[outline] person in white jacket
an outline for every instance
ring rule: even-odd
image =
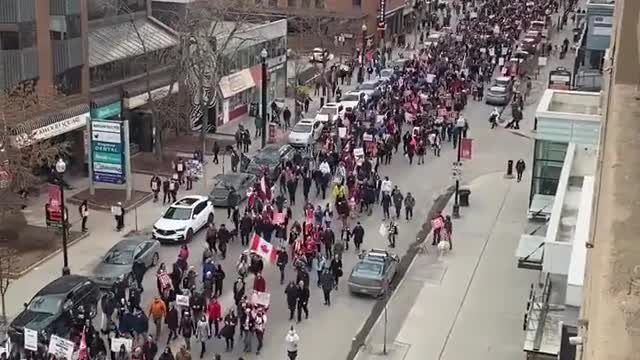
[[[390,181],[388,176],[386,176],[384,180],[381,183],[380,189],[381,195],[380,193],[380,198],[382,198],[382,195],[386,194],[390,195],[393,188],[393,184],[391,180]]]
[[[291,326],[285,338],[286,347],[288,358],[291,360],[295,360],[297,356],[298,352],[298,344],[300,339],[293,326]]]

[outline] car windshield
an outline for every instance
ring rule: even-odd
[[[190,219],[191,213],[191,209],[187,208],[169,207],[163,216],[163,218],[173,220],[185,220]]]
[[[337,108],[333,107],[323,107],[319,112],[319,114],[326,115],[333,115],[337,114],[338,110]]]
[[[342,101],[359,101],[359,96],[354,94],[348,94],[344,96],[343,96],[341,100]]]
[[[113,250],[107,254],[104,260],[105,263],[115,265],[125,265],[133,263],[133,251],[129,250],[123,250],[125,251],[117,250]]]
[[[307,124],[298,124],[296,125],[295,125],[292,131],[294,132],[303,133],[308,133],[312,130],[312,126]]]
[[[64,299],[64,295],[60,294],[50,294],[52,295],[35,296],[26,308],[31,311],[36,312],[51,314],[56,314],[60,309],[62,305]]]
[[[376,83],[363,83],[357,88],[360,90],[374,90],[376,87]]]
[[[356,265],[355,272],[359,274],[373,276],[381,275],[382,274],[383,266],[382,264],[366,261],[365,262],[361,262]]]

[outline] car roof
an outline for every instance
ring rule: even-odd
[[[327,103],[322,107],[337,107],[340,105],[337,103]]]
[[[126,238],[121,240],[112,247],[111,250],[117,250],[132,249],[142,243],[150,240],[150,239],[143,237],[134,237],[132,238]]]
[[[511,81],[511,78],[509,77],[504,76],[500,76],[495,79],[497,81],[506,82]]]
[[[315,120],[307,119],[303,119],[299,121],[298,122],[296,125],[313,125],[315,122]]]
[[[83,276],[77,275],[65,275],[67,276],[62,276],[56,279],[42,288],[36,295],[57,294],[64,294],[68,293],[80,285],[86,282],[92,282],[88,278]]]
[[[203,200],[207,200],[207,197],[196,195],[192,195],[190,196],[186,196],[178,200],[170,206],[177,207],[186,207],[188,208],[194,206],[194,204]]]

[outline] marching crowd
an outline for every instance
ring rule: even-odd
[[[444,143],[457,148],[472,129],[462,112],[468,102],[481,100],[483,85],[491,80],[501,58],[510,58],[518,49],[518,40],[531,21],[544,18],[550,24],[550,15],[559,9],[558,0],[493,0],[488,2],[454,2],[420,24],[422,39],[434,30],[444,34],[439,43],[411,52],[403,68],[397,68],[390,80],[373,96],[362,96],[357,107],[346,112],[313,150],[297,152],[292,160],[282,162],[280,176],[271,180],[268,168],[248,193],[246,206],[242,210],[237,203],[232,204],[227,215],[230,225],[210,223],[206,231],[206,246],[201,257],[190,254],[189,244],[181,245],[174,264],[160,264],[156,272],[156,290],[142,288],[144,269],[134,269],[134,282],[121,277],[101,300],[102,319],[98,330],[89,319],[79,325],[81,336],[80,358],[110,358],[114,360],[191,360],[192,338],[198,346],[200,359],[204,357],[213,338],[223,340],[227,351],[233,350],[238,339],[244,352],[261,352],[271,303],[283,298],[289,310],[289,320],[302,321],[310,316],[309,301],[313,284],[322,290],[325,306],[331,306],[331,293],[337,290],[344,272],[342,260],[345,251],[361,252],[366,232],[359,219],[373,214],[378,204],[389,247],[395,247],[401,221],[411,221],[417,203],[411,192],[399,188],[389,176],[380,176],[380,169],[392,162],[400,150],[410,165],[422,166],[427,156],[438,156]],[[152,179],[151,186],[157,199],[161,188],[166,197],[175,200],[174,189],[190,178],[188,167],[181,159],[176,165],[176,179]],[[452,222],[449,216],[438,214],[433,220],[433,246],[444,240],[451,249]],[[238,238],[244,249],[233,270],[223,269],[219,260],[227,257],[227,245]],[[292,325],[284,338],[288,359],[296,360],[300,338]],[[276,265],[280,271],[280,288],[276,289],[261,276],[266,262]],[[219,298],[231,278],[234,305],[224,310]],[[369,56],[363,67],[379,73],[383,66],[384,56]],[[236,139],[239,151],[243,152],[249,134],[242,131]],[[304,204],[302,213],[296,214],[293,207],[298,201]],[[168,332],[166,346],[157,343],[163,332]],[[130,340],[115,349],[111,344],[122,338]],[[148,307],[143,306],[143,293],[153,298]],[[180,350],[173,354],[170,344],[180,341]],[[511,74],[516,79],[528,76],[524,70]],[[42,354],[28,351],[27,358],[42,358]],[[337,139],[338,128],[345,128],[344,137]],[[522,99],[516,96],[514,106],[522,107]],[[295,198],[302,182],[302,199]],[[195,270],[195,262],[201,263],[201,272]],[[314,205],[314,199],[325,205]],[[454,12],[458,21],[452,22]]]

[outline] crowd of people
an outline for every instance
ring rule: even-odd
[[[204,357],[211,339],[223,339],[227,352],[234,349],[236,339],[241,339],[243,352],[261,352],[271,302],[283,298],[289,310],[289,320],[302,321],[310,316],[309,301],[313,284],[322,290],[325,306],[331,306],[331,293],[338,290],[344,272],[342,259],[346,251],[361,252],[366,233],[360,219],[373,215],[378,204],[389,248],[395,247],[402,221],[412,221],[416,200],[410,191],[404,191],[388,176],[380,176],[380,169],[392,163],[399,151],[410,165],[422,166],[427,156],[439,157],[443,143],[456,148],[472,129],[462,112],[469,101],[481,101],[484,84],[488,83],[499,67],[500,58],[511,58],[519,49],[519,39],[532,21],[542,19],[550,23],[550,16],[560,8],[557,0],[496,0],[488,2],[454,2],[420,24],[422,40],[434,31],[442,34],[441,41],[405,53],[407,61],[394,69],[394,75],[372,96],[362,96],[358,105],[335,122],[315,148],[297,152],[291,160],[283,161],[279,176],[272,180],[268,168],[250,190],[243,210],[238,203],[231,205],[227,216],[231,224],[208,224],[205,247],[201,257],[190,255],[189,244],[182,245],[173,265],[160,264],[156,272],[156,292],[149,306],[142,307],[144,268],[134,272],[134,281],[120,277],[101,300],[102,319],[98,330],[90,321],[83,323],[81,331],[86,350],[85,358],[106,358],[110,353],[111,360],[191,360],[192,338],[199,344],[200,359]],[[176,175],[171,179],[152,178],[151,187],[157,201],[161,190],[165,195],[163,201],[174,200],[179,185],[190,186],[190,168],[182,159],[174,164]],[[452,224],[449,216],[438,214],[431,222],[441,224],[433,228],[433,246],[445,239],[452,248]],[[224,270],[219,259],[227,258],[227,245],[238,239],[245,250],[239,257],[234,270]],[[263,273],[266,261],[279,267],[281,290],[268,289]],[[296,360],[300,338],[292,325],[284,339],[288,357]],[[219,299],[229,278],[234,278],[232,288],[234,304],[225,310]],[[381,72],[385,55],[370,56],[363,66],[368,72]],[[236,135],[238,152],[246,152],[251,136],[244,129]],[[523,68],[511,74],[515,80],[526,78],[529,74]],[[116,349],[111,346],[115,338],[132,340]],[[163,332],[169,333],[163,350],[157,342]],[[180,350],[173,354],[170,346],[180,336]],[[296,214],[293,207],[300,200],[304,204],[302,213]],[[295,199],[300,181],[302,185],[302,199]],[[39,358],[38,353],[28,352],[27,357]],[[522,99],[515,97],[516,106],[522,107]],[[201,263],[201,272],[189,264]],[[325,205],[313,205],[318,200]]]

